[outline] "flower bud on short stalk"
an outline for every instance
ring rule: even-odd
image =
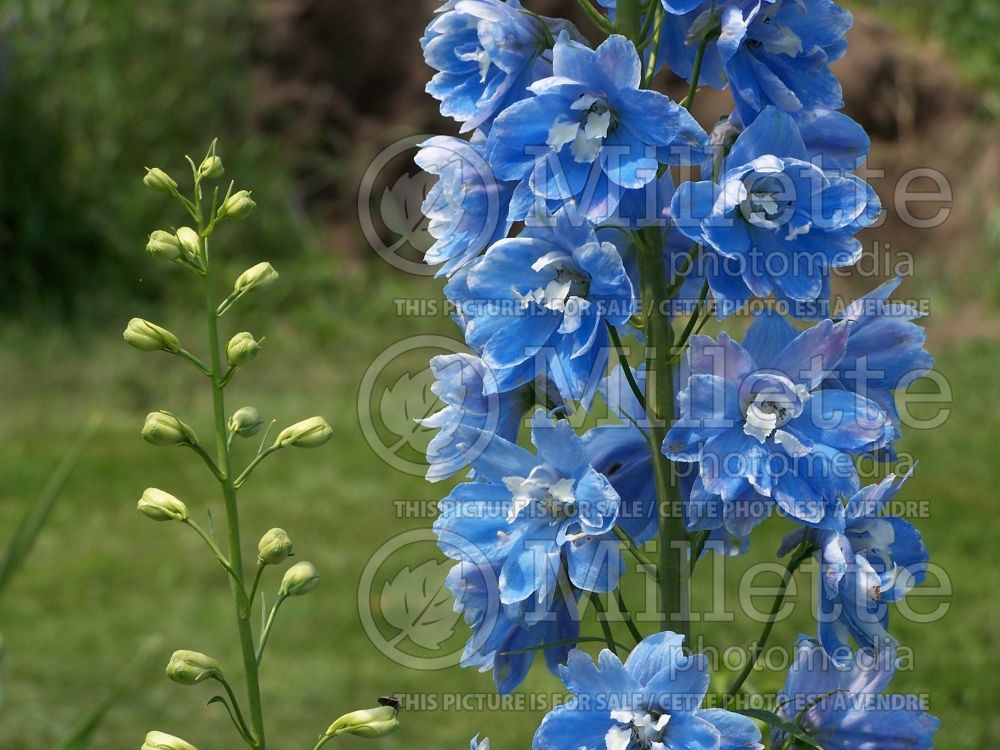
[[[173,446],[194,445],[198,442],[193,430],[170,413],[162,410],[147,415],[141,434],[146,441],[156,446]]]
[[[139,750],[197,750],[194,746],[187,742],[177,737],[158,731],[150,731],[146,736],[143,744]]]
[[[137,507],[139,511],[149,518],[156,521],[185,521],[188,517],[188,512],[184,503],[173,495],[155,488],[147,488],[138,503]]]
[[[208,679],[221,677],[221,668],[216,660],[202,653],[185,650],[177,650],[171,657],[166,669],[166,674],[171,680],[183,685],[194,685]]]
[[[304,595],[318,586],[319,580],[318,572],[312,563],[304,561],[296,564],[287,570],[283,577],[279,590],[279,596],[283,597]]]
[[[148,253],[158,259],[168,261],[174,261],[179,259],[184,254],[179,240],[175,235],[163,230],[157,230],[152,232],[147,243],[146,248]]]
[[[227,218],[240,219],[249,215],[256,207],[256,203],[253,201],[249,192],[245,190],[240,190],[227,198],[218,210],[216,217],[219,220]]]
[[[333,736],[337,734],[353,734],[365,738],[376,738],[388,735],[399,727],[398,710],[389,706],[380,706],[376,708],[355,711],[340,717],[327,729],[326,736]]]
[[[234,413],[229,421],[229,430],[238,436],[247,438],[253,436],[259,431],[263,424],[257,409],[253,407],[248,406],[241,408]]]
[[[292,541],[284,529],[274,528],[266,532],[260,540],[258,547],[258,560],[261,565],[275,565],[281,563],[293,553]]]
[[[199,259],[201,254],[201,247],[200,238],[197,232],[193,229],[189,227],[181,227],[177,231],[175,235],[184,253],[185,257],[192,260]]]
[[[224,170],[221,158],[215,155],[212,155],[205,158],[198,168],[198,176],[202,179],[216,179],[220,177],[224,174]]]
[[[248,332],[240,332],[233,336],[228,343],[226,352],[228,363],[234,367],[240,366],[248,362],[258,354],[261,348],[261,344]]]
[[[290,446],[309,448],[320,446],[329,440],[332,435],[332,429],[323,417],[315,416],[289,426],[281,431],[275,440],[274,447],[279,448]]]
[[[164,328],[140,318],[132,318],[123,333],[124,340],[132,346],[142,351],[157,351],[161,350],[176,353],[180,350],[180,344],[176,336]]]
[[[234,294],[241,295],[253,291],[261,291],[271,287],[277,280],[279,275],[269,262],[261,262],[244,271],[237,279],[234,284]]]
[[[154,191],[172,193],[176,191],[177,187],[177,183],[168,175],[162,170],[158,168],[148,168],[146,174],[143,178],[143,183],[149,188]]]

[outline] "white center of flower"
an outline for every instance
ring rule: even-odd
[[[760,374],[744,384],[748,394],[743,397],[744,425],[744,433],[755,437],[762,443],[773,434],[778,442],[784,443],[789,452],[796,454],[803,450],[802,445],[789,434],[778,430],[803,412],[805,402],[812,396],[803,385],[792,383],[786,376],[767,374]]]
[[[492,61],[485,49],[480,46],[471,51],[458,53],[457,56],[460,60],[467,62],[474,62],[478,63],[481,82],[485,83],[487,78],[489,68],[492,63]]]
[[[592,304],[585,298],[589,290],[590,278],[576,263],[570,254],[562,251],[551,251],[532,263],[532,270],[537,272],[548,271],[553,276],[544,286],[540,286],[523,294],[515,288],[511,292],[519,302],[521,309],[526,309],[533,303],[545,308],[564,315],[563,321],[559,329],[559,333],[572,333],[580,327],[582,315]]]
[[[591,94],[583,94],[571,104],[571,109],[582,113],[579,118],[564,115],[559,117],[549,129],[547,144],[555,151],[560,151],[566,144],[570,144],[571,152],[575,161],[579,163],[593,163],[598,156],[606,138],[616,125],[616,119],[606,100]]]
[[[617,710],[611,712],[611,718],[619,724],[609,729],[605,736],[606,750],[664,750],[663,736],[670,718],[667,714],[656,714],[639,711]]]
[[[561,476],[554,468],[546,463],[533,468],[528,477],[509,476],[503,478],[503,483],[512,495],[512,500],[507,516],[508,523],[514,523],[525,509],[530,507],[547,517],[551,518],[553,524],[576,514],[576,500],[574,494],[574,480]]]

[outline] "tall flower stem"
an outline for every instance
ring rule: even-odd
[[[258,750],[266,750],[266,744],[255,646],[250,620],[251,603],[246,594],[237,499],[225,412],[224,387],[223,380],[225,373],[221,360],[217,308],[214,297],[207,239],[201,238],[201,249],[204,262],[204,294],[210,354],[210,377],[212,385],[214,424],[217,458],[216,463],[221,473],[219,480],[222,490],[226,512],[229,561],[233,573],[230,577],[236,612],[245,677],[249,711],[253,736],[253,746]]]
[[[658,228],[644,230],[637,235],[639,269],[647,354],[646,362],[647,374],[645,399],[647,419],[650,425],[652,459],[659,512],[659,579],[661,630],[669,629],[690,639],[690,613],[689,576],[684,554],[687,535],[680,509],[679,485],[674,466],[659,450],[673,417],[673,370],[668,360],[673,344],[673,332],[668,315],[669,298],[667,291],[661,234]]]

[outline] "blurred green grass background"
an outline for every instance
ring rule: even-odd
[[[324,155],[296,152],[294,145],[258,127],[251,111],[262,3],[233,0],[122,3],[105,0],[9,0],[0,7],[0,410],[0,530],[12,529],[93,412],[105,417],[28,564],[1,604],[0,627],[8,648],[1,672],[7,700],[0,714],[0,749],[51,748],[97,700],[150,634],[164,636],[161,652],[95,736],[94,748],[135,747],[149,728],[175,732],[204,750],[233,744],[222,710],[204,705],[211,691],[181,688],[161,676],[172,648],[203,649],[230,666],[238,663],[226,582],[193,535],[173,526],[152,524],[133,510],[144,486],[161,486],[199,508],[217,504],[200,466],[189,453],[151,449],[137,436],[143,415],[153,408],[170,408],[207,435],[208,393],[183,364],[141,355],[120,343],[123,322],[135,314],[166,324],[185,341],[201,342],[196,291],[178,270],[159,267],[141,251],[146,231],[181,221],[174,206],[141,188],[142,165],[159,165],[181,175],[183,152],[198,154],[218,134],[228,174],[255,191],[259,212],[220,241],[229,277],[258,259],[272,259],[283,274],[279,289],[235,311],[227,324],[268,336],[265,351],[232,387],[231,409],[251,402],[282,425],[317,412],[329,417],[337,437],[320,452],[289,452],[262,465],[242,500],[248,545],[273,524],[289,530],[301,559],[313,559],[324,577],[320,590],[283,608],[264,668],[264,689],[274,747],[306,747],[330,720],[385,693],[489,694],[490,677],[455,668],[424,673],[399,667],[376,650],[362,631],[356,600],[359,577],[372,551],[397,534],[431,521],[395,517],[393,500],[437,500],[446,489],[388,469],[363,439],[356,414],[359,387],[368,364],[392,342],[417,334],[456,335],[446,318],[395,316],[394,300],[440,297],[440,283],[402,275],[356,248],[329,247],[324,219],[304,207],[296,166]],[[992,659],[1000,637],[996,611],[1000,586],[1000,523],[994,510],[1000,415],[988,405],[1000,386],[1000,344],[994,308],[998,237],[982,235],[969,256],[987,266],[965,268],[969,286],[959,293],[932,263],[918,267],[916,289],[932,293],[935,313],[929,323],[939,369],[952,385],[952,415],[940,429],[908,433],[904,446],[921,460],[904,498],[930,500],[931,518],[917,520],[935,561],[950,573],[955,589],[951,612],[939,623],[918,625],[897,620],[898,636],[916,652],[914,671],[899,675],[893,689],[931,694],[930,708],[943,719],[937,747],[979,749],[1000,743],[1000,720],[993,710],[1000,682]],[[872,2],[881,16],[915,42],[936,39],[970,83],[984,88],[984,118],[996,111],[998,48],[995,2]],[[541,713],[466,711],[411,712],[383,747],[463,747],[473,733],[489,734],[497,748],[527,747]],[[773,522],[755,535],[750,556],[726,569],[731,589],[746,564],[770,557],[785,527]],[[739,616],[734,623],[706,623],[695,630],[717,645],[750,641],[758,628]],[[777,629],[774,641],[788,643],[811,623],[805,606]],[[968,288],[978,293],[975,324],[963,333],[948,316],[961,320]],[[558,692],[558,683],[540,669],[521,691]],[[761,675],[754,687],[774,691],[781,678]],[[361,747],[366,742],[342,736],[336,742]]]

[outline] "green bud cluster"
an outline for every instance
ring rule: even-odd
[[[332,429],[323,417],[315,416],[294,424],[281,431],[275,440],[274,447],[279,448],[290,446],[306,448],[312,448],[321,446],[329,440],[333,433]]]
[[[222,674],[220,666],[216,660],[202,653],[185,650],[178,650],[173,653],[166,668],[166,674],[169,679],[183,685],[195,685],[209,679],[221,678]]]
[[[379,706],[379,707],[351,712],[342,716],[332,723],[328,729],[325,736],[331,737],[341,734],[351,734],[364,738],[376,738],[385,736],[395,731],[399,727],[398,710],[389,706]]]
[[[137,504],[138,510],[150,519],[161,522],[170,521],[186,521],[188,517],[188,510],[184,503],[173,495],[155,488],[147,488]]]
[[[151,444],[164,447],[188,445],[192,446],[197,444],[197,438],[193,430],[171,413],[162,410],[148,414],[141,432],[143,438]]]
[[[187,742],[177,737],[158,731],[150,731],[146,736],[143,744],[139,750],[197,750],[194,746]]]
[[[296,564],[287,570],[283,577],[279,590],[279,596],[283,597],[304,595],[317,587],[319,583],[319,573],[311,562],[304,561]]]

